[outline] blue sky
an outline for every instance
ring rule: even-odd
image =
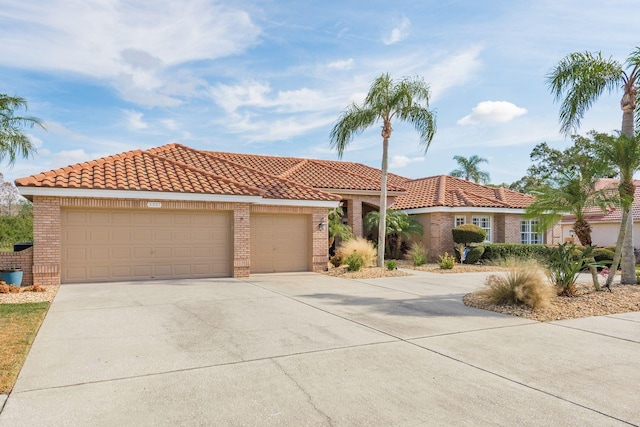
[[[629,1],[542,0],[530,1],[332,1],[251,1],[159,0],[154,2],[109,0],[0,0],[0,92],[27,98],[30,114],[43,119],[49,131],[29,130],[39,149],[33,159],[19,159],[12,169],[0,163],[0,170],[7,180],[134,149],[156,147],[174,141],[199,149],[329,159],[338,158],[329,145],[329,133],[336,119],[351,101],[361,102],[373,79],[387,71],[395,78],[420,75],[430,84],[432,95],[430,107],[436,111],[438,130],[426,155],[419,145],[418,134],[409,126],[396,122],[390,144],[390,171],[412,178],[448,173],[457,166],[452,156],[480,155],[490,161],[482,167],[490,173],[492,183],[512,182],[524,176],[532,147],[543,141],[561,149],[570,142],[559,133],[558,108],[545,83],[545,74],[570,51],[599,51],[623,62],[639,41],[640,17]],[[583,120],[580,134],[595,129],[606,133],[620,128],[619,94],[600,98]],[[379,167],[381,158],[381,129],[377,126],[355,138],[342,159]]]

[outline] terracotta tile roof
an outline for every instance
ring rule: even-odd
[[[585,219],[590,222],[620,222],[622,219],[622,211],[619,206],[612,206],[603,211],[597,207],[589,208],[585,213]],[[632,207],[632,213],[634,221],[640,221],[640,180],[634,180],[635,187],[634,200]],[[609,188],[617,194],[619,181],[618,179],[605,178],[599,180],[596,186],[597,189],[604,189]],[[575,222],[575,215],[565,215],[562,220],[564,222]]]
[[[16,185],[20,186],[93,189],[129,190],[229,195],[241,195],[262,196],[266,192],[259,188],[173,161],[146,151],[136,150],[82,163],[16,180]]]
[[[517,209],[526,207],[534,200],[533,196],[512,191],[502,187],[489,187],[446,175],[441,175],[408,181],[404,184],[407,189],[407,194],[399,196],[392,205],[392,209],[405,209],[424,208],[440,206],[447,207],[472,207],[505,208]]]
[[[321,200],[325,201],[340,200],[340,196],[334,195],[288,179],[280,178],[244,165],[218,157],[217,153],[197,150],[178,144],[171,144],[149,150],[150,153],[187,165],[221,176],[264,190],[264,197],[272,199],[307,200]]]
[[[317,188],[343,190],[365,190],[380,191],[381,170],[357,163],[299,158],[217,152],[207,152],[211,155],[256,169],[312,187]],[[405,191],[404,184],[409,179],[393,174],[388,174],[388,191]]]

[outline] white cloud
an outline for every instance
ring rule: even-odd
[[[168,129],[171,130],[176,130],[178,127],[178,125],[176,121],[172,119],[164,119],[162,120],[159,121]]]
[[[148,124],[143,121],[143,113],[131,110],[123,110],[124,114],[125,114],[128,128],[132,130],[140,130],[148,128]]]
[[[527,109],[519,107],[512,103],[505,101],[484,101],[477,104],[477,106],[472,109],[472,113],[456,121],[458,125],[468,125],[482,123],[504,123],[510,121],[515,118],[523,115],[527,113]]]
[[[290,112],[311,111],[320,109],[326,102],[326,97],[320,92],[306,88],[302,88],[297,90],[283,91],[279,91],[275,96],[269,97],[272,91],[269,84],[254,82],[247,82],[233,86],[225,85],[221,84],[211,90],[211,93],[216,103],[222,107],[226,112],[234,112],[242,107],[272,108],[279,112]]]
[[[82,149],[75,149],[73,150],[65,150],[54,153],[51,157],[51,161],[54,167],[62,167],[68,165],[79,163],[96,158],[92,155],[87,153]]]
[[[403,168],[407,166],[412,163],[421,162],[425,160],[424,156],[410,158],[406,156],[402,155],[396,155],[392,157],[389,167],[396,169]]]
[[[355,64],[355,62],[353,58],[348,58],[350,59],[335,61],[328,64],[327,63],[327,67],[331,69],[342,70],[348,70],[353,68]]]
[[[42,70],[46,69],[77,73],[108,81],[128,100],[146,105],[176,105],[172,97],[182,95],[168,88],[172,81],[189,79],[179,75],[179,65],[198,60],[215,59],[240,53],[257,41],[260,31],[244,10],[204,0],[194,0],[187,3],[179,0],[156,1],[151,9],[145,2],[131,2],[120,0],[101,2],[71,2],[64,0],[43,0],[37,1],[6,0],[0,11],[0,19],[11,28],[11,42],[0,43],[0,64],[11,67]]]
[[[461,86],[469,82],[482,66],[479,56],[483,48],[479,45],[474,45],[457,53],[449,54],[437,62],[437,58],[428,58],[436,64],[427,69],[421,74],[425,76],[425,80],[430,83],[430,87],[432,92],[432,101],[441,96],[445,91],[453,87]]]
[[[404,16],[401,21],[394,27],[389,35],[383,39],[384,45],[390,45],[398,42],[404,40],[408,36],[409,30],[411,23],[409,19]]]

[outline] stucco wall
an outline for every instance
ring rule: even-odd
[[[620,223],[607,223],[593,224],[592,222],[592,244],[599,246],[615,246],[620,228]],[[634,223],[633,234],[633,244],[635,248],[640,248],[640,223]],[[573,234],[569,231],[573,228],[573,224],[562,224],[561,227],[562,230],[561,235],[563,242],[567,238],[571,238]],[[579,243],[577,237],[576,237],[574,242]]]

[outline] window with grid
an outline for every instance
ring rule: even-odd
[[[531,220],[521,220],[521,243],[526,244],[543,244],[543,235],[540,233],[536,233],[535,229],[538,223],[538,220],[533,219]]]
[[[489,216],[476,216],[472,217],[472,224],[476,225],[483,229],[487,232],[487,236],[485,241],[490,242],[491,242],[491,217]]]
[[[455,222],[454,226],[457,227],[466,223],[466,217],[464,216],[455,216]]]

